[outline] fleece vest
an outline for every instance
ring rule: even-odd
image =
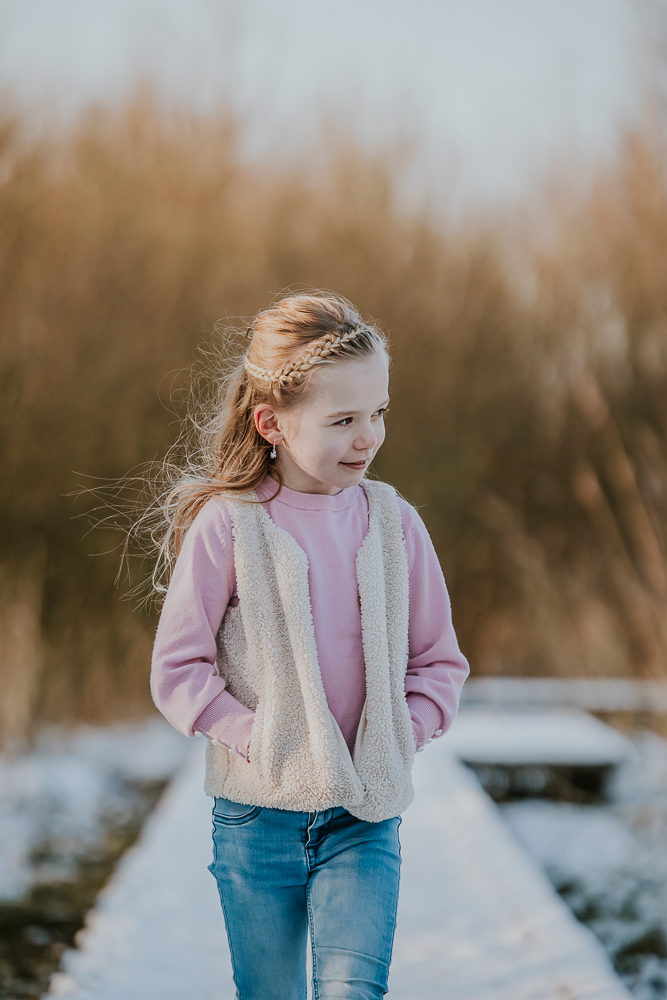
[[[217,669],[233,697],[255,712],[250,741],[250,761],[211,742],[207,749],[205,793],[257,806],[312,812],[342,806],[359,819],[377,822],[400,814],[413,800],[411,773],[416,745],[404,687],[408,658],[408,563],[399,505],[393,487],[383,482],[361,480],[369,505],[369,528],[355,558],[366,678],[366,699],[352,756],[327,704],[318,661],[309,591],[307,555],[289,532],[276,525],[261,504],[225,496],[231,520],[239,605],[227,608],[217,638]],[[255,491],[243,495],[257,500]]]

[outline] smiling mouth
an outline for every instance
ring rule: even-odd
[[[340,464],[346,465],[347,467],[356,468],[363,468],[368,464],[370,460],[362,460],[357,462],[341,462]]]

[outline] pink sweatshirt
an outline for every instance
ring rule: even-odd
[[[246,757],[254,715],[225,689],[225,680],[215,672],[216,636],[227,605],[238,605],[230,517],[223,500],[212,499],[205,504],[188,532],[178,558],[164,604],[155,641],[150,685],[156,706],[176,729],[188,737],[201,732]],[[352,751],[365,699],[365,674],[355,557],[368,529],[368,502],[362,486],[349,487],[334,496],[302,493],[283,487],[276,500],[269,500],[279,486],[269,475],[255,491],[273,522],[291,534],[308,556],[310,593],[317,651],[327,703]],[[446,732],[456,714],[461,689],[469,666],[459,649],[452,623],[449,599],[439,562],[423,521],[411,505],[399,498],[409,566],[409,656],[405,685],[418,750],[432,737]]]

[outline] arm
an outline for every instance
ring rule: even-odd
[[[405,683],[406,695],[412,718],[417,749],[422,749],[425,743],[447,731],[457,713],[461,689],[469,671],[468,662],[460,651],[452,623],[450,602],[443,574],[434,547],[424,523],[414,508],[400,500],[409,566],[410,607],[409,616],[409,657]]]
[[[162,610],[153,651],[151,675],[151,691],[155,705],[177,730],[187,736],[203,733],[247,758],[254,713],[239,702],[225,689],[225,680],[216,673],[216,636],[226,608],[235,590],[233,547],[229,516],[221,502],[210,501],[199,513],[188,532],[177,560]]]

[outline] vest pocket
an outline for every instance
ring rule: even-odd
[[[215,797],[213,812],[215,820],[221,824],[226,826],[241,825],[252,820],[262,811],[262,807],[258,806],[239,803],[233,801],[222,797]]]

